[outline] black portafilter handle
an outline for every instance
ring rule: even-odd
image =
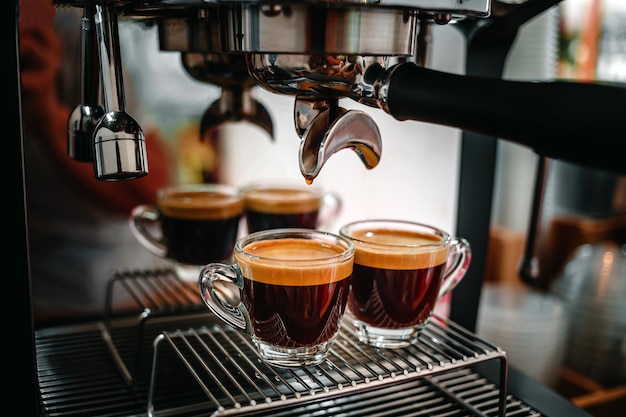
[[[504,80],[452,74],[425,68],[409,62],[396,65],[388,70],[382,83],[386,90],[386,99],[383,105],[384,110],[398,120],[412,120],[444,125],[483,135],[511,141],[531,148],[540,155],[619,173],[626,174],[626,153],[622,150],[626,142],[626,86],[614,84],[587,83],[563,81],[529,82]]]

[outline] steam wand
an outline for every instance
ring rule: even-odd
[[[68,153],[74,160],[82,162],[93,162],[93,135],[94,129],[99,120],[104,114],[104,110],[99,104],[99,74],[97,68],[99,64],[98,57],[94,52],[96,43],[94,24],[94,16],[95,10],[92,4],[83,8],[83,16],[81,20],[81,37],[82,47],[81,68],[82,72],[81,85],[82,102],[72,112],[68,121]]]
[[[100,119],[94,130],[94,168],[96,179],[110,181],[125,180],[143,177],[148,174],[148,169],[145,139],[140,126],[125,110],[125,105],[117,17],[112,5],[96,5],[95,21],[100,59],[100,66],[104,99],[105,113]]]

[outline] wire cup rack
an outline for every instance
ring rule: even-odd
[[[360,343],[349,312],[344,318],[341,329],[326,361],[320,365],[293,369],[278,368],[267,365],[259,356],[249,336],[230,327],[211,314],[202,302],[197,287],[178,279],[172,270],[118,272],[110,279],[106,300],[103,337],[118,368],[129,385],[133,385],[145,394],[148,416],[164,415],[201,410],[209,415],[245,415],[327,398],[333,399],[349,393],[360,392],[469,367],[482,362],[496,360],[499,364],[497,416],[505,417],[507,404],[508,363],[506,353],[498,347],[439,315],[434,315],[415,345],[399,349],[379,349]],[[133,336],[122,335],[111,318],[115,296],[121,288],[138,306]],[[160,400],[160,392],[171,392],[173,386],[183,386],[175,404]],[[485,415],[479,410],[473,410],[474,415]]]

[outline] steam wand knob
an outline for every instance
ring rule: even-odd
[[[96,179],[106,181],[114,181],[140,178],[148,174],[148,169],[145,138],[140,126],[125,110],[125,106],[117,17],[112,5],[96,5],[95,23],[97,35],[105,110],[105,114],[99,120],[94,130],[94,170]]]

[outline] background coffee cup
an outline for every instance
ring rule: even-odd
[[[302,183],[279,181],[268,181],[248,185],[242,189],[246,210],[246,222],[249,233],[270,229],[291,228],[326,229],[335,221],[342,209],[342,201],[338,194],[323,191],[317,187]]]
[[[240,220],[244,212],[243,200],[236,187],[220,184],[184,184],[160,189],[157,193],[157,205],[137,205],[131,212],[129,220],[130,229],[135,238],[147,249],[158,256],[172,260],[177,274],[183,280],[197,282],[201,267],[210,262],[230,260],[239,229]]]
[[[340,235],[351,240],[355,246],[355,258],[351,293],[348,302],[348,309],[355,318],[354,323],[358,329],[360,340],[373,346],[386,348],[405,347],[417,341],[420,331],[428,322],[435,308],[437,301],[455,287],[464,276],[471,260],[470,244],[464,238],[453,238],[447,233],[435,227],[419,223],[396,220],[365,220],[350,223],[340,228]]]
[[[253,233],[236,241],[234,252],[234,264],[212,263],[202,269],[199,284],[202,299],[209,309],[225,322],[240,331],[250,334],[262,359],[271,365],[282,367],[295,367],[319,364],[324,361],[337,335],[346,307],[353,267],[354,247],[350,241],[334,234],[307,229],[275,229]]]

